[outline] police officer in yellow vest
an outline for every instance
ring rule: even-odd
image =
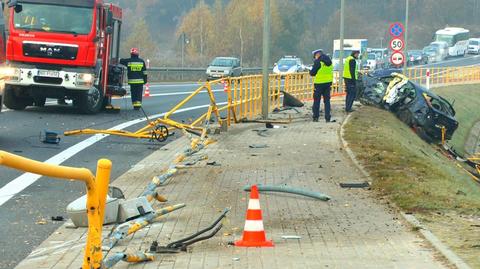
[[[345,82],[347,94],[346,99],[346,104],[345,109],[347,113],[353,112],[352,107],[357,94],[356,83],[358,79],[358,72],[356,59],[357,60],[359,56],[360,51],[357,50],[352,52],[350,56],[347,57],[345,61],[343,73],[343,77]]]
[[[320,49],[312,52],[314,59],[314,65],[310,71],[310,75],[314,77],[314,93],[313,97],[314,101],[313,108],[313,121],[318,122],[319,118],[321,97],[323,97],[324,101],[325,109],[325,118],[326,122],[334,122],[336,121],[331,119],[331,106],[330,102],[331,94],[331,88],[333,80],[333,67],[331,59],[326,55]]]

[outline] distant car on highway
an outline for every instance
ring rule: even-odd
[[[428,46],[423,49],[423,54],[425,55],[427,64],[428,63],[433,63],[442,61],[442,56],[438,47],[437,47]]]
[[[242,69],[239,58],[229,57],[216,57],[211,63],[208,67],[206,71],[207,81],[221,78],[226,77],[234,77],[243,75]]]
[[[291,74],[301,72],[305,72],[306,68],[301,59],[295,56],[286,56],[282,58],[274,65],[273,71],[275,74],[282,75]]]
[[[468,49],[468,53],[471,54],[480,54],[480,38],[472,38],[470,39],[469,40]]]
[[[438,52],[440,56],[441,60],[439,61],[442,61],[448,58],[449,56],[449,49],[448,44],[447,42],[439,41],[434,41],[436,42],[431,42],[429,46],[436,48],[438,48]]]
[[[363,69],[368,70],[375,70],[380,67],[380,57],[379,57],[374,53],[369,53],[367,57],[367,59],[365,63],[362,67]]]
[[[423,50],[409,50],[407,53],[407,65],[411,66],[414,65],[427,64],[428,62],[427,56],[421,51]]]
[[[367,49],[368,54],[373,53],[377,56],[377,65],[379,68],[383,68],[387,67],[389,60],[389,50],[386,48],[369,48],[371,49]]]

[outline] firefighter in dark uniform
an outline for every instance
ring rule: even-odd
[[[351,55],[346,58],[344,66],[343,75],[345,82],[347,94],[346,99],[346,104],[345,109],[347,113],[353,112],[352,107],[357,94],[356,84],[358,79],[357,60],[361,51],[352,51]]]
[[[331,59],[326,55],[320,49],[312,52],[314,59],[314,65],[310,71],[310,75],[314,77],[314,93],[313,97],[314,101],[313,108],[313,121],[317,123],[319,119],[321,98],[323,97],[324,101],[325,111],[325,118],[326,122],[336,122],[331,119],[331,105],[330,101],[331,95],[331,88],[333,80],[333,65]]]
[[[132,104],[135,110],[139,110],[142,106],[143,88],[147,81],[146,65],[143,59],[139,58],[139,50],[136,48],[131,48],[131,57],[127,59],[121,59],[119,63],[127,67],[128,83],[130,87],[131,94]]]

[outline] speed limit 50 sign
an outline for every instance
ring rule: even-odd
[[[400,38],[393,38],[390,42],[390,48],[394,51],[400,51],[404,49],[404,41]]]

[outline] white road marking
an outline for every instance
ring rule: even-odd
[[[151,97],[166,96],[167,96],[188,95],[193,93],[193,91],[188,91],[184,92],[172,92],[166,93],[150,94]],[[119,100],[132,97],[129,95],[125,95],[127,96],[119,97],[115,97],[112,99],[116,100]],[[57,101],[48,101],[44,104],[49,105],[53,105],[57,104]],[[5,112],[14,111],[9,109],[4,106],[2,110],[2,112]],[[224,90],[222,89],[218,89],[216,90],[212,90],[212,92],[221,92]],[[69,100],[65,101],[69,104],[71,104],[71,101]],[[204,93],[208,93],[205,91],[203,91],[199,93],[201,94]]]
[[[0,189],[0,207],[16,195],[37,181],[37,180],[43,176],[29,173],[25,173],[10,182]],[[109,135],[102,135],[98,134],[91,137],[76,144],[43,162],[50,164],[59,165],[66,161],[88,147],[107,137]],[[142,122],[147,120],[144,118],[138,119],[126,122],[113,127],[109,130],[120,130]],[[209,107],[209,105],[202,105],[181,109],[180,109],[173,114],[175,114]],[[156,114],[149,117],[151,119],[159,118],[163,116],[167,113],[165,111],[164,113]],[[216,105],[223,105],[228,104],[225,102],[223,103],[219,103]]]
[[[166,93],[150,94],[151,97],[164,96],[169,96],[184,95],[188,95],[193,93],[193,91],[189,92],[176,92]],[[127,95],[122,97],[118,97],[112,98],[115,100],[127,98],[128,98],[132,97],[129,95]],[[212,92],[220,92],[224,91],[223,89],[221,89],[216,90],[212,90]],[[201,94],[204,93],[208,93],[205,91],[203,91],[199,93]]]

